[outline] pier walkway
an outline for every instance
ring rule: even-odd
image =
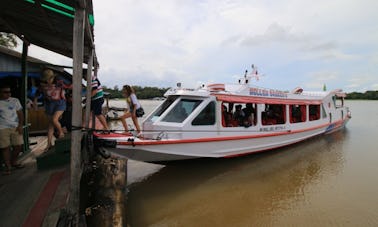
[[[19,226],[56,226],[61,209],[66,205],[69,189],[69,164],[61,165],[59,167],[49,168],[45,170],[38,170],[37,167],[36,157],[40,156],[43,152],[43,149],[46,145],[46,137],[37,138],[37,144],[33,147],[31,152],[20,159],[20,162],[24,164],[25,168],[13,170],[11,175],[0,175],[0,226],[8,227]]]

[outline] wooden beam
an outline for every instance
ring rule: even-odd
[[[93,37],[94,37],[91,30],[91,26],[88,18],[88,13],[85,18],[85,31],[87,35],[87,36],[89,39],[89,43],[92,49],[94,49],[94,41]]]
[[[21,98],[21,103],[23,107],[24,120],[23,131],[23,136],[24,140],[23,149],[24,155],[28,152],[30,152],[29,147],[29,138],[28,117],[28,110],[26,105],[27,103],[27,89],[28,85],[27,68],[27,64],[28,48],[29,44],[28,42],[24,40],[23,43],[22,55],[21,62],[22,85]]]
[[[76,7],[74,8],[79,9],[77,8],[85,9],[86,7],[86,0],[76,0]]]
[[[91,100],[92,82],[92,68],[94,56],[94,49],[92,49],[90,56],[88,60],[87,71],[86,79],[87,83],[86,104],[85,120],[85,127],[88,128],[89,128],[89,122],[91,110]],[[93,126],[92,124],[92,128],[95,128],[94,124]]]
[[[72,112],[72,120],[73,130],[71,136],[71,153],[70,176],[70,192],[68,208],[68,212],[73,218],[73,226],[78,226],[79,220],[80,194],[80,183],[82,170],[81,169],[81,143],[82,133],[80,129],[82,122],[81,90],[82,70],[82,65],[84,58],[84,23],[85,9],[78,7],[75,10],[74,24],[73,29],[73,86],[72,93],[73,97]]]

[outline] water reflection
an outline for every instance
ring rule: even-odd
[[[345,161],[345,155],[343,151],[343,142],[348,135],[347,131],[341,131],[325,137],[320,137],[286,148],[265,153],[232,159],[208,159],[177,163],[173,165],[168,165],[144,181],[130,186],[127,205],[128,219],[131,226],[256,226],[277,225],[285,221],[284,213],[309,202],[322,187],[327,187],[332,184],[332,179],[342,172]],[[300,223],[301,216],[295,218],[296,223]]]

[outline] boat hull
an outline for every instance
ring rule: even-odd
[[[105,146],[100,143],[97,147],[111,153],[126,157],[131,159],[148,162],[158,162],[202,158],[228,158],[246,155],[250,154],[274,149],[293,144],[319,135],[331,133],[343,128],[348,119],[334,123],[322,125],[304,130],[292,130],[277,132],[270,132],[238,136],[223,136],[208,138],[180,139],[181,140],[145,140],[131,136],[125,137],[120,137],[109,135],[103,136],[96,134],[97,141],[114,141],[113,146]]]

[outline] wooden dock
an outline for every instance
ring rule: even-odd
[[[47,143],[47,138],[43,137],[33,138],[38,143],[32,146],[32,151],[27,155],[19,159],[25,166],[25,168],[12,171],[11,175],[0,176],[0,211],[0,226],[56,226],[59,219],[60,211],[65,205],[68,196],[69,176],[69,164],[62,165],[41,171],[37,169],[36,158],[42,154]]]
[[[65,215],[69,193],[70,177],[69,161],[70,153],[70,136],[54,141],[56,145],[46,152],[47,139],[45,136],[33,137],[30,138],[32,152],[20,158],[20,162],[24,164],[25,168],[12,171],[12,175],[0,176],[0,220],[0,226],[65,226],[69,221]],[[126,226],[124,203],[125,205],[125,195],[127,183],[127,160],[115,157],[108,159],[104,159],[98,156],[94,161],[95,168],[90,172],[83,175],[81,190],[81,222],[86,223],[91,223],[91,226],[103,226],[111,223],[111,226]],[[104,201],[112,201],[110,205],[104,205]],[[93,197],[87,197],[90,193]],[[89,183],[94,180],[94,184]]]

